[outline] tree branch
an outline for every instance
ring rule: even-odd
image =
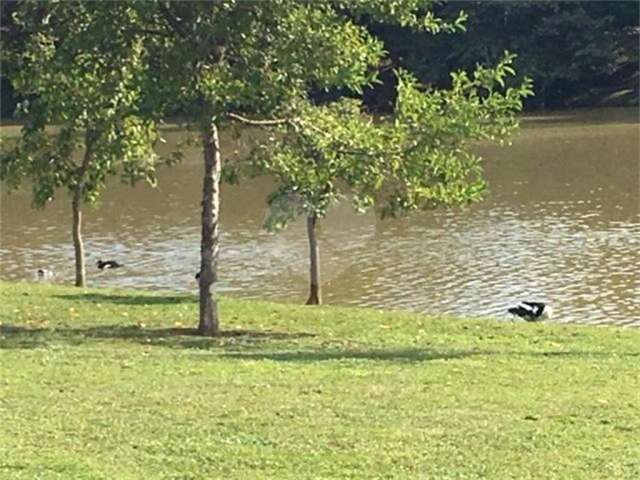
[[[328,138],[331,143],[331,150],[335,153],[343,155],[355,155],[371,157],[376,157],[380,156],[380,152],[370,151],[363,149],[359,149],[350,147],[344,148],[345,144],[330,133],[297,117],[279,119],[257,120],[253,120],[229,111],[228,116],[232,118],[248,125],[264,127],[283,125],[288,124],[294,127],[299,135],[305,136],[304,131],[305,128],[316,132]],[[402,154],[402,151],[398,149],[389,149],[387,153],[393,155]]]
[[[270,126],[283,125],[288,123],[291,124],[295,123],[299,120],[296,118],[273,119],[265,120],[253,120],[232,112],[228,112],[229,117],[239,121],[246,124],[256,126]]]

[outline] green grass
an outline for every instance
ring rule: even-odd
[[[528,324],[429,317],[405,313],[335,308],[320,308],[223,299],[221,307],[223,334],[217,338],[201,338],[192,334],[198,306],[193,297],[120,290],[85,290],[58,286],[0,283],[0,479],[301,479],[306,478],[543,479],[640,479],[640,330],[596,327]]]

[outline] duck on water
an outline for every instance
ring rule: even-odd
[[[123,265],[114,260],[110,260],[104,261],[100,259],[96,263],[97,268],[101,270],[108,269],[113,269],[122,267]]]
[[[508,312],[513,315],[531,322],[552,318],[553,312],[551,307],[542,302],[538,302],[522,301],[515,307],[508,308]]]

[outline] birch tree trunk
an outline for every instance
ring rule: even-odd
[[[217,281],[217,260],[219,248],[219,194],[221,162],[219,140],[217,127],[214,122],[202,128],[201,133],[204,155],[204,169],[202,210],[201,264],[199,282],[199,333],[203,335],[214,336],[219,333],[219,325],[215,285]]]
[[[310,293],[306,305],[317,305],[321,304],[320,274],[319,253],[319,246],[316,233],[317,215],[315,214],[307,216],[307,231],[309,244],[310,260]]]

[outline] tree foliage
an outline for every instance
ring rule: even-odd
[[[278,133],[270,135],[255,151],[250,164],[249,174],[267,173],[275,176],[279,184],[269,200],[273,208],[272,228],[284,227],[287,221],[302,213],[323,217],[331,204],[349,194],[359,212],[376,205],[383,214],[397,214],[444,205],[455,205],[479,199],[486,186],[481,176],[481,158],[471,152],[471,141],[482,140],[503,143],[518,129],[516,114],[521,111],[523,99],[533,94],[529,78],[510,87],[506,82],[516,74],[512,67],[515,55],[507,54],[494,68],[478,66],[472,76],[460,71],[452,74],[452,88],[423,90],[416,79],[404,69],[397,72],[398,91],[395,109],[392,116],[378,120],[366,112],[360,100],[346,99],[319,106],[308,104],[298,105],[297,116],[272,127]]]
[[[361,212],[373,206],[384,215],[395,215],[442,205],[451,206],[479,200],[487,187],[482,177],[481,158],[472,152],[470,142],[480,140],[502,143],[516,131],[518,125],[515,115],[521,111],[523,99],[533,94],[529,78],[510,87],[508,82],[515,74],[512,64],[515,56],[505,52],[504,58],[493,68],[478,65],[472,75],[460,71],[452,74],[452,88],[423,90],[416,79],[406,70],[397,71],[398,94],[392,118],[377,120],[365,112],[360,100],[344,99],[324,105],[298,104],[295,117],[272,126],[278,130],[253,153],[249,171],[253,175],[264,173],[274,176],[278,186],[269,199],[271,213],[265,224],[271,230],[284,228],[288,222],[300,215],[306,215],[311,255],[311,293],[307,303],[320,303],[319,249],[315,231],[317,219],[325,217],[329,206],[346,196],[351,196],[355,208]]]
[[[203,185],[203,198],[200,288],[200,332],[214,335],[218,329],[217,310],[213,288],[217,280],[219,189],[221,159],[217,133],[218,128],[238,118],[238,113],[264,117],[289,114],[297,104],[304,103],[311,89],[345,89],[357,92],[373,80],[376,67],[383,54],[382,44],[364,28],[353,23],[344,12],[352,9],[354,15],[370,15],[398,23],[420,21],[425,26],[437,22],[417,9],[429,7],[430,1],[396,0],[389,2],[342,1],[338,3],[279,0],[268,2],[203,2],[192,4],[165,2],[134,4],[144,24],[139,27],[147,32],[156,32],[149,40],[149,78],[155,82],[149,89],[161,92],[160,98],[169,100],[161,109],[165,113],[178,109],[186,113],[190,121],[200,126],[204,154],[205,174]]]
[[[12,34],[3,37],[3,70],[12,80],[14,86],[25,98],[18,108],[24,123],[20,141],[2,157],[0,176],[16,186],[25,178],[32,180],[35,205],[42,207],[54,196],[58,187],[66,187],[72,192],[81,184],[83,201],[95,202],[108,177],[119,172],[130,182],[142,178],[154,184],[156,156],[151,149],[158,137],[153,123],[137,114],[143,93],[141,78],[144,55],[140,38],[128,37],[121,32],[113,32],[103,26],[110,21],[125,22],[125,11],[117,8],[99,18],[80,3],[72,9],[26,2],[13,16],[14,22]],[[81,161],[78,150],[90,150],[87,163]]]

